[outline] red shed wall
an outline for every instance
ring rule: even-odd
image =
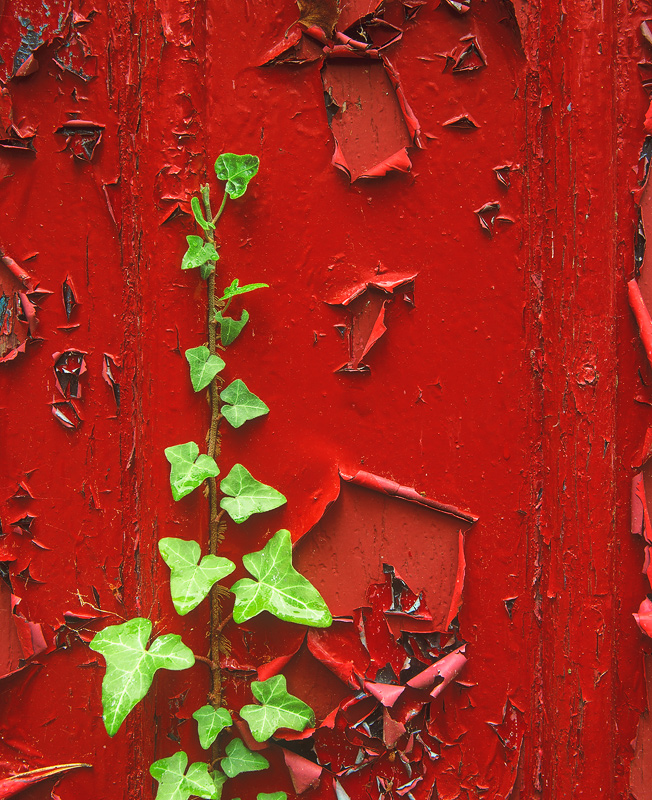
[[[164,675],[115,739],[107,738],[101,719],[102,662],[85,644],[94,630],[139,614],[155,620],[155,632],[178,632],[197,654],[206,652],[207,612],[203,607],[181,619],[174,614],[156,544],[164,536],[198,537],[206,548],[204,500],[199,491],[177,504],[170,495],[164,447],[192,439],[202,443],[209,410],[188,383],[184,350],[204,342],[204,300],[196,271],[179,271],[186,234],[194,232],[187,203],[221,151],[259,154],[262,167],[248,194],[222,218],[220,274],[224,281],[265,281],[271,288],[246,298],[252,323],[229,351],[239,376],[272,408],[268,419],[223,436],[224,472],[246,450],[250,472],[287,495],[288,506],[230,530],[222,553],[234,557],[260,548],[271,531],[288,527],[314,580],[335,596],[341,587],[381,582],[384,555],[334,562],[311,542],[329,534],[342,474],[366,471],[478,516],[465,535],[465,582],[458,624],[469,662],[440,705],[437,798],[626,798],[639,713],[645,708],[641,636],[630,617],[646,590],[639,573],[642,547],[628,532],[630,463],[646,425],[647,406],[633,406],[642,358],[624,287],[633,265],[635,167],[644,135],[645,98],[635,68],[644,46],[636,31],[650,4],[526,3],[478,2],[463,16],[437,0],[426,1],[387,55],[420,129],[423,148],[409,147],[411,170],[353,182],[331,163],[334,150],[318,63],[259,67],[298,16],[294,3],[72,2],[87,51],[74,50],[73,72],[60,63],[72,45],[55,23],[70,7],[7,0],[0,23],[4,77],[20,142],[33,135],[33,149],[0,148],[0,239],[3,250],[39,283],[37,340],[1,367],[2,558],[17,608],[3,588],[0,628],[4,633],[0,775],[75,761],[92,765],[21,792],[24,798],[152,797],[148,764],[183,747],[193,759],[202,758],[189,717],[205,701],[209,671],[199,663],[188,673]],[[406,504],[388,534],[409,550],[417,583],[429,558],[452,560],[434,585],[412,587],[437,597],[453,595],[459,552],[449,544],[437,550],[421,514]],[[367,117],[350,123],[343,154],[362,169],[406,136],[371,88]],[[78,426],[70,430],[54,416],[52,402],[65,400],[55,382],[53,355],[70,348],[84,353]],[[361,357],[379,304],[357,308],[344,302],[358,286],[397,274],[406,285],[384,296],[386,333]],[[261,637],[250,657],[254,668],[299,646],[278,628],[252,625]],[[101,126],[102,138],[89,159],[74,157],[75,138],[55,132],[75,117]],[[10,66],[26,32],[20,16],[41,32],[37,69],[21,77]],[[292,788],[281,754],[273,752],[271,776],[235,784],[232,795]],[[462,74],[443,67],[469,33],[477,37],[487,67]],[[294,687],[326,711],[340,695],[328,672],[308,686],[298,667]],[[496,200],[501,208],[491,237],[475,211]],[[67,319],[61,287],[68,276],[79,304]],[[362,93],[353,64],[337,89]],[[466,113],[478,126],[466,132],[443,123]],[[121,403],[101,371],[110,353]],[[497,180],[496,167],[511,165],[509,188]],[[230,689],[236,704],[246,695],[236,675]],[[329,798],[333,787],[324,780],[310,795]],[[378,791],[352,782],[351,798]],[[348,547],[368,553],[353,529]],[[336,371],[354,360],[369,371]],[[34,515],[29,532],[15,523]]]

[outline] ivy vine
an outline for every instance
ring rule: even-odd
[[[227,366],[220,354],[238,337],[251,316],[244,309],[239,320],[226,315],[233,297],[268,287],[265,283],[241,284],[235,279],[216,296],[216,265],[220,257],[214,232],[229,200],[243,196],[260,165],[257,156],[224,153],[215,161],[215,176],[226,184],[218,212],[212,213],[209,184],[200,186],[200,197],[192,197],[191,206],[195,221],[204,235],[187,235],[188,247],[181,264],[182,270],[199,269],[207,288],[207,343],[185,351],[193,391],[209,393],[210,417],[206,454],[193,441],[167,447],[164,454],[170,465],[170,486],[173,499],[177,502],[207,481],[209,510],[209,553],[202,556],[199,542],[167,537],[159,541],[159,553],[170,570],[170,592],[175,611],[182,616],[210,597],[211,610],[210,663],[212,678],[207,704],[193,712],[201,748],[214,750],[211,761],[188,764],[188,755],[182,751],[152,763],[149,774],[158,782],[157,800],[187,800],[191,797],[219,800],[225,781],[242,773],[267,769],[270,763],[259,753],[250,751],[239,737],[232,737],[223,749],[218,746],[220,737],[234,725],[235,710],[224,707],[221,659],[225,644],[223,629],[230,623],[241,624],[265,610],[286,622],[327,628],[333,619],[320,593],[292,566],[292,542],[288,530],[279,530],[262,549],[243,556],[243,565],[253,578],[242,578],[230,587],[235,599],[232,615],[222,618],[221,597],[229,591],[220,583],[237,569],[233,562],[217,554],[226,529],[225,514],[236,524],[244,523],[251,515],[269,511],[285,504],[287,499],[278,490],[257,480],[242,463],[233,464],[218,486],[221,425],[223,418],[235,429],[270,412],[268,406],[237,377],[224,390],[219,375]],[[95,636],[89,646],[103,656],[107,665],[102,685],[103,718],[108,735],[114,737],[127,715],[147,693],[158,669],[183,670],[194,665],[196,657],[177,634],[164,634],[150,642],[152,621],[137,617],[122,624],[107,627]],[[258,743],[270,739],[280,727],[301,731],[314,724],[314,713],[307,704],[287,691],[285,676],[277,675],[265,681],[252,681],[251,692],[258,703],[244,706],[238,713]],[[284,792],[259,793],[256,800],[288,800]]]

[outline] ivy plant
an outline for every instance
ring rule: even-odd
[[[187,754],[181,751],[168,758],[161,759],[153,763],[150,768],[150,774],[159,784],[157,795],[157,800],[188,800],[191,796],[213,800],[218,800],[221,794],[221,787],[227,777],[215,772],[211,775],[208,770],[208,764],[201,762],[194,763],[186,770],[188,759]]]
[[[309,581],[293,568],[292,561],[292,549],[290,532],[286,530],[279,530],[263,549],[244,556],[243,563],[246,568],[257,580],[243,578],[233,585],[232,590],[236,595],[233,617],[237,623],[245,622],[263,611],[267,611],[283,620],[315,627],[328,627],[332,622],[330,611],[319,593]]]
[[[309,726],[314,725],[315,719],[314,712],[307,704],[287,691],[286,677],[280,674],[261,682],[254,681],[251,685],[252,693],[261,705],[246,705],[240,710],[240,714],[247,722],[254,738],[259,742],[263,742],[270,738],[279,728],[286,728],[301,732]]]
[[[220,766],[225,774],[229,777],[233,778],[242,773],[258,771],[266,769],[269,765],[267,759],[259,753],[249,750],[239,738],[235,738],[230,741],[226,748],[226,757],[222,759]]]
[[[115,735],[126,716],[146,694],[158,669],[182,670],[194,665],[195,659],[191,650],[182,643],[180,636],[171,633],[155,638],[148,650],[147,645],[153,624],[149,619],[135,618],[125,623],[108,627],[96,635],[89,646],[104,656],[107,668],[102,687],[103,717],[108,736]]]
[[[198,734],[201,747],[204,749],[209,749],[222,730],[232,725],[232,720],[231,715],[225,708],[216,708],[207,704],[193,713],[193,718],[197,721],[198,727]]]
[[[196,607],[208,594],[214,584],[231,574],[235,569],[235,564],[228,559],[209,554],[200,559],[201,551],[199,544],[195,541],[187,541],[175,538],[164,538],[159,541],[159,550],[163,559],[171,569],[170,586],[172,599],[175,609],[179,615],[185,615]]]
[[[271,409],[235,374],[224,389],[221,373],[229,369],[221,354],[236,340],[250,320],[249,311],[242,309],[239,318],[225,314],[234,299],[269,286],[261,282],[242,284],[235,276],[218,292],[216,266],[220,257],[215,232],[228,200],[241,199],[259,169],[256,155],[224,153],[215,162],[215,176],[225,184],[219,210],[213,215],[209,184],[200,187],[200,196],[191,198],[191,211],[200,233],[187,235],[187,249],[181,260],[181,270],[199,270],[199,279],[207,283],[206,341],[185,349],[189,382],[194,393],[207,392],[209,419],[205,453],[192,441],[167,447],[163,453],[170,466],[170,484],[173,501],[180,501],[205,484],[208,507],[208,553],[203,555],[199,541],[168,537],[159,540],[159,551],[170,572],[170,593],[175,610],[181,616],[191,614],[205,599],[209,599],[211,620],[209,656],[195,655],[176,634],[164,634],[151,641],[152,621],[138,617],[106,628],[96,635],[89,646],[103,656],[107,665],[102,685],[103,716],[108,735],[114,736],[131,710],[146,695],[158,669],[181,670],[192,667],[197,659],[209,662],[212,677],[205,705],[193,712],[201,748],[213,750],[210,760],[188,764],[188,757],[182,750],[152,763],[150,773],[158,784],[156,800],[220,799],[224,782],[243,773],[266,770],[270,764],[262,754],[249,750],[241,739],[231,733],[235,723],[248,726],[255,741],[265,742],[282,727],[301,732],[315,724],[311,706],[288,692],[284,675],[251,682],[251,692],[257,703],[229,709],[224,700],[222,669],[227,624],[240,624],[265,611],[286,622],[317,627],[329,627],[333,618],[317,589],[292,566],[292,541],[288,530],[279,530],[261,549],[243,556],[242,564],[253,578],[240,578],[229,589],[221,583],[237,569],[234,562],[217,554],[226,528],[226,515],[239,526],[251,517],[283,506],[288,501],[279,490],[254,478],[244,464],[235,463],[218,485],[220,470],[216,460],[220,449],[222,419],[238,430],[252,420],[265,417]],[[288,800],[284,791],[257,794],[257,800]],[[222,598],[232,595],[233,613],[223,615]]]

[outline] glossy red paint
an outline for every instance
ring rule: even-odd
[[[197,654],[206,654],[207,606],[177,618],[156,546],[161,536],[199,537],[206,552],[206,505],[200,490],[174,504],[170,495],[164,447],[204,436],[209,412],[189,384],[183,350],[204,342],[204,290],[195,274],[179,270],[186,234],[193,232],[188,201],[221,151],[257,153],[262,167],[246,197],[232,204],[221,223],[220,280],[265,281],[273,288],[245,297],[252,320],[228,352],[228,376],[239,377],[272,408],[269,417],[223,435],[223,472],[237,459],[288,497],[288,506],[230,529],[221,552],[232,558],[257,549],[278,528],[287,527],[326,589],[367,598],[327,632],[308,631],[261,618],[225,632],[232,641],[227,697],[236,709],[251,700],[248,681],[283,671],[292,690],[316,707],[318,765],[304,740],[288,737],[266,751],[272,771],[235,780],[226,798],[282,789],[310,800],[405,796],[420,798],[627,798],[638,719],[646,707],[643,653],[652,649],[631,618],[647,589],[640,571],[643,543],[628,530],[631,470],[650,421],[650,373],[628,303],[626,281],[633,278],[636,174],[647,102],[636,63],[651,58],[638,24],[652,15],[652,4],[472,1],[389,4],[385,20],[373,22],[373,71],[384,70],[382,93],[373,82],[347,140],[357,176],[405,151],[385,177],[353,181],[332,164],[335,146],[324,99],[325,49],[331,40],[351,91],[368,54],[352,63],[350,25],[375,8],[360,1],[345,7],[336,42],[310,16],[312,33],[298,29],[296,4],[126,0],[6,1],[0,24],[3,89],[0,98],[0,287],[15,318],[0,327],[2,467],[0,559],[6,579],[0,598],[0,798],[15,774],[73,763],[92,765],[21,789],[20,798],[153,797],[148,764],[183,747],[193,761],[202,759],[191,715],[206,700],[210,670],[200,662],[189,673],[160,674],[151,693],[112,741],[103,732],[100,702],[102,660],[85,646],[96,629],[139,614],[155,620],[154,633],[179,632]],[[415,598],[424,589],[430,618],[392,616],[392,575],[361,557],[335,569],[311,549],[311,533],[337,512],[340,477],[363,472],[479,518],[445,528],[445,548],[426,547],[428,525],[442,512],[396,497],[407,564],[390,564]],[[440,660],[416,686],[411,672],[389,690],[377,674],[388,664],[397,672],[425,629],[447,627],[463,580],[462,605]],[[448,559],[435,585],[425,586],[423,557]],[[650,774],[638,748],[632,789]],[[364,287],[359,310],[343,302]],[[341,775],[354,764],[365,747],[364,767]],[[351,697],[359,676],[368,696]],[[413,719],[423,720],[419,737],[409,732]],[[384,287],[396,274],[412,282]]]

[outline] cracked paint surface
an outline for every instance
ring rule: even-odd
[[[206,608],[175,616],[156,544],[164,535],[189,538],[206,529],[201,496],[171,501],[163,447],[204,436],[207,411],[189,386],[183,350],[204,340],[199,281],[178,269],[190,223],[189,198],[221,151],[259,154],[262,168],[249,196],[224,221],[220,267],[224,282],[262,280],[271,285],[267,297],[247,296],[250,323],[228,352],[243,381],[254,380],[273,411],[254,433],[232,430],[223,440],[223,460],[232,465],[244,448],[252,471],[287,495],[288,506],[243,524],[222,553],[238,562],[281,526],[292,531],[296,556],[338,610],[332,630],[310,631],[260,617],[229,633],[228,698],[234,710],[251,701],[247,679],[285,673],[290,690],[314,706],[318,724],[308,737],[285,735],[264,750],[272,772],[237,777],[224,800],[278,789],[313,800],[626,797],[647,775],[645,723],[632,747],[645,702],[641,639],[632,617],[648,587],[636,581],[643,542],[627,533],[628,488],[621,487],[615,464],[634,461],[652,412],[652,376],[622,296],[612,291],[614,196],[618,211],[617,252],[626,264],[637,220],[629,193],[642,139],[614,133],[612,115],[642,127],[647,104],[634,61],[613,56],[648,46],[637,28],[652,12],[642,0],[628,13],[605,6],[605,20],[583,5],[461,1],[310,3],[196,5],[190,2],[6,0],[0,23],[0,351],[2,471],[0,510],[0,797],[152,798],[148,765],[182,748],[201,761],[191,714],[205,702],[209,675],[201,663],[186,675],[164,674],[115,739],[105,737],[100,710],[101,663],[86,645],[97,629],[139,614],[152,617],[156,633],[179,632],[198,655],[206,653]],[[613,428],[616,353],[623,420],[621,447]]]

